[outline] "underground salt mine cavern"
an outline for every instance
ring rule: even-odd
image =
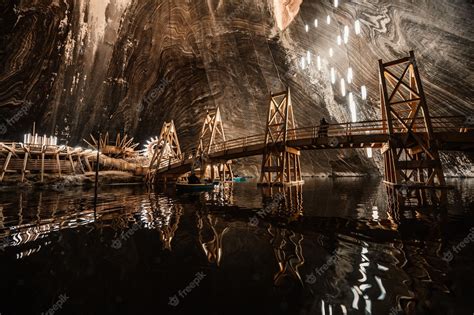
[[[0,10],[0,314],[83,314],[258,314],[323,315],[473,314],[474,252],[474,28],[474,5],[468,0],[92,0],[2,0]]]

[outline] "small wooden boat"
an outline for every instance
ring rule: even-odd
[[[197,191],[204,191],[213,190],[215,185],[214,183],[204,183],[194,184],[190,184],[186,182],[177,182],[176,185],[176,189],[180,191],[186,191],[190,192]]]

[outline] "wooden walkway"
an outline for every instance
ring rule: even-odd
[[[389,140],[400,141],[407,135],[402,126],[398,126],[394,135],[389,136],[383,120],[368,121],[351,123],[328,124],[327,136],[319,136],[320,125],[287,130],[288,136],[286,143],[278,142],[271,145],[291,150],[297,155],[302,150],[353,149],[368,148],[382,148]],[[465,125],[466,118],[462,116],[431,117],[438,148],[445,151],[474,151],[474,128]],[[263,155],[268,146],[265,142],[265,133],[233,139],[213,144],[210,149],[207,158],[217,162],[253,156]],[[194,161],[194,152],[184,153],[184,159],[172,159],[163,161],[157,169],[157,173],[163,173],[176,174],[190,171]],[[419,122],[415,121],[414,128],[419,137],[426,137],[426,130],[424,130],[424,123],[420,120]]]

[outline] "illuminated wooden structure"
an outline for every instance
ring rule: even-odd
[[[208,111],[200,133],[199,144],[196,154],[196,158],[200,160],[200,172],[201,178],[205,177],[214,180],[217,176],[222,182],[228,179],[233,180],[233,174],[230,160],[210,160],[209,155],[215,144],[225,142],[226,140],[222,118],[219,107],[217,107],[215,111],[210,112]]]
[[[302,184],[300,157],[300,150],[287,146],[287,141],[291,139],[295,139],[295,135],[291,130],[296,128],[291,98],[290,89],[288,89],[284,92],[271,95],[268,113],[265,137],[265,146],[262,163],[260,180],[259,184],[272,186],[275,185]]]
[[[1,164],[0,182],[3,182],[6,174],[22,174],[19,181],[24,183],[28,174],[39,174],[39,181],[44,182],[45,174],[53,174],[60,178],[64,175],[70,175],[83,174],[87,171],[83,165],[87,165],[86,161],[91,152],[78,148],[74,149],[67,146],[61,145],[31,144],[13,143],[0,143],[0,166]]]
[[[183,159],[183,155],[181,151],[176,129],[173,120],[170,122],[165,122],[163,125],[159,136],[155,143],[152,144],[153,150],[149,165],[149,170],[146,179],[148,183],[154,184],[157,179],[157,175],[156,171],[162,168],[175,162]],[[164,176],[165,181],[167,176]]]
[[[100,152],[105,155],[110,157],[119,158],[133,158],[137,157],[139,152],[135,150],[139,144],[133,142],[134,138],[128,138],[128,135],[121,136],[119,132],[115,139],[115,143],[111,143],[108,131],[105,135],[101,136],[96,140],[94,136],[90,134],[91,142],[90,142],[85,139],[84,140],[87,144],[95,150],[98,150],[100,147]]]
[[[390,193],[396,192],[401,204],[408,202],[412,199],[416,199],[418,205],[428,205],[427,190],[431,192],[432,202],[438,204],[444,198],[446,185],[433,127],[415,58],[413,50],[408,57],[386,63],[379,59],[381,106],[384,133],[388,134],[389,138],[382,148],[385,166],[384,173],[384,178]]]

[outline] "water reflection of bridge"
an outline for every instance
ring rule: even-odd
[[[260,234],[259,243],[241,242],[244,246],[255,247],[260,252],[266,252],[266,260],[270,257],[274,286],[284,288],[289,282],[316,291],[321,290],[321,286],[331,292],[330,296],[323,296],[318,302],[318,309],[322,306],[337,312],[351,308],[370,311],[373,303],[391,294],[382,274],[389,271],[387,266],[379,262],[379,256],[372,256],[373,246],[382,246],[353,238],[354,231],[364,234],[363,240],[375,236],[389,244],[399,237],[394,228],[367,226],[367,230],[361,230],[361,221],[353,221],[341,218],[307,217],[288,226],[281,218],[295,216],[301,218],[303,209],[301,187],[262,189],[262,209],[268,208],[256,226],[249,223],[248,216],[257,215],[258,209],[240,209],[238,214],[228,216],[226,212],[213,210],[235,207],[235,196],[230,189],[199,195],[198,202],[191,206],[197,212],[190,216],[197,229],[197,239],[201,255],[213,266],[224,267],[237,256],[228,247],[236,244],[244,230],[249,234]],[[159,233],[163,249],[169,251],[180,251],[172,246],[185,214],[181,201],[162,194],[141,194],[137,198],[130,194],[103,193],[96,214],[93,210],[90,195],[77,197],[58,194],[46,201],[43,193],[31,194],[19,192],[16,205],[0,204],[0,236],[8,236],[7,253],[17,250],[17,259],[40,252],[51,242],[57,242],[58,231],[89,226],[101,231],[106,229],[115,232],[114,237],[118,237],[133,225],[139,223],[143,232]],[[318,279],[314,286],[306,280],[309,275],[327,264],[332,255],[339,257]],[[354,272],[356,276],[352,282],[348,280],[348,274]],[[429,239],[438,239],[435,229]],[[399,256],[404,257],[403,251]],[[17,212],[14,216],[13,209]]]

